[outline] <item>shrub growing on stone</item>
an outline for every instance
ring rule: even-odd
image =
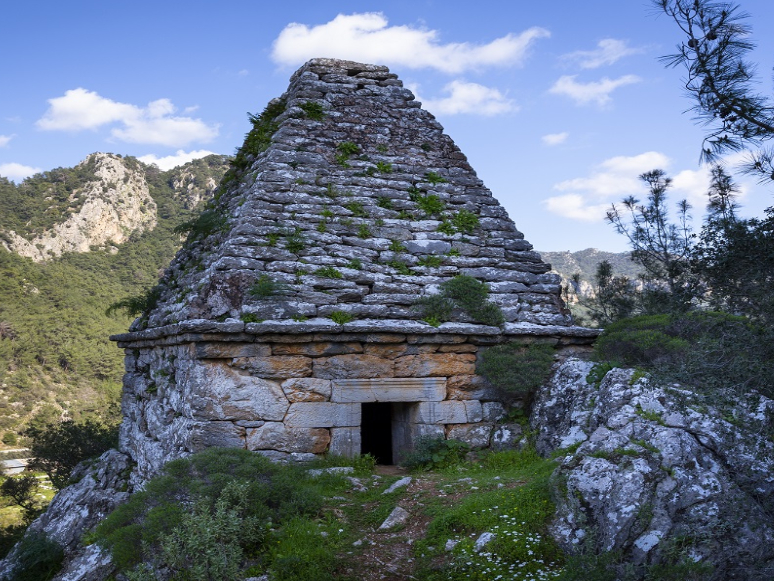
[[[504,344],[491,347],[482,352],[480,359],[477,365],[477,372],[483,376],[491,383],[497,387],[506,391],[523,395],[529,395],[546,382],[549,376],[554,359],[554,348],[549,344],[535,343],[526,345],[514,342]]]

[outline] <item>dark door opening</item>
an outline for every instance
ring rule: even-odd
[[[363,403],[361,419],[361,454],[370,454],[375,457],[378,464],[393,464],[392,423],[392,403]]]

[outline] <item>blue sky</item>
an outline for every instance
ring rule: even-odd
[[[681,92],[682,69],[665,69],[657,57],[670,53],[681,39],[675,24],[657,14],[647,0],[555,0],[551,2],[424,0],[380,2],[315,1],[269,2],[242,0],[172,2],[136,0],[132,2],[47,1],[5,3],[0,8],[4,24],[0,44],[0,174],[18,180],[36,171],[75,165],[92,151],[108,151],[156,162],[164,168],[208,152],[233,154],[248,129],[247,112],[260,112],[269,100],[285,91],[290,74],[311,56],[333,56],[388,65],[437,117],[529,241],[540,250],[627,249],[625,240],[603,221],[605,209],[627,195],[646,196],[636,176],[658,166],[675,178],[672,198],[693,201],[697,226],[703,212],[706,172],[697,162],[703,132],[685,112],[692,104]],[[751,14],[762,91],[771,95],[771,72],[774,61],[774,3],[769,0],[744,0],[741,7]],[[758,215],[772,203],[772,187],[762,187],[743,179],[743,214]]]

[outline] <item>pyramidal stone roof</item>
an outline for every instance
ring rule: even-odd
[[[113,337],[119,341],[200,331],[238,333],[346,331],[433,333],[444,332],[490,335],[560,334],[582,336],[588,331],[575,327],[560,297],[560,279],[526,240],[438,122],[387,67],[330,59],[312,59],[292,75],[287,92],[271,102],[261,116],[250,116],[254,125],[219,191],[199,220],[192,224],[187,241],[159,283],[155,307],[134,323],[129,334]],[[486,300],[499,306],[501,321],[483,320],[457,304],[441,319],[416,304],[418,299],[444,292],[444,284],[462,275],[487,284],[489,294]]]

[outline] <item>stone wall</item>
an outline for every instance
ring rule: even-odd
[[[320,334],[256,336],[255,342],[205,340],[193,341],[184,336],[167,340],[167,344],[141,344],[127,349],[121,446],[137,463],[140,478],[147,478],[169,460],[211,446],[238,447],[258,451],[276,460],[303,460],[325,452],[352,456],[360,453],[361,404],[391,402],[394,444],[404,452],[419,435],[432,435],[463,440],[475,447],[485,447],[505,436],[497,432],[496,422],[505,414],[504,395],[475,373],[477,356],[494,338],[447,334],[419,335],[384,333],[334,335]]]

